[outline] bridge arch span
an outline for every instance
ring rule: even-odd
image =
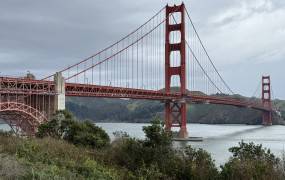
[[[38,126],[42,123],[46,122],[47,120],[46,116],[43,113],[36,109],[30,106],[23,103],[15,102],[1,102],[0,105],[0,119],[4,120],[11,128],[15,133],[23,135],[34,135]]]

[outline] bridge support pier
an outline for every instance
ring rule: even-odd
[[[54,98],[54,112],[58,111],[59,110],[65,110],[65,82],[64,78],[61,73],[59,73],[57,72],[54,76],[55,89],[56,93],[55,97]]]
[[[272,109],[271,96],[271,87],[270,76],[263,76],[262,79],[262,100],[263,106],[267,108]],[[267,126],[272,125],[272,112],[268,111],[264,111],[263,114],[262,124]]]
[[[179,103],[181,102],[166,102],[165,105],[165,127],[167,131],[171,131],[171,128],[174,127],[180,127],[180,129],[178,135],[179,138],[186,138],[188,137],[187,126],[186,128],[187,123],[186,114],[186,104],[185,102]]]
[[[262,124],[265,126],[271,126],[272,124],[272,113],[270,112],[263,112],[262,120]]]

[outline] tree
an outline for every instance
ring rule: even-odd
[[[150,126],[143,127],[143,131],[145,132],[146,140],[140,140],[133,138],[128,137],[128,135],[120,133],[118,135],[116,141],[113,142],[111,147],[106,154],[108,161],[113,164],[114,163],[119,166],[125,168],[133,173],[137,177],[143,179],[150,178],[150,177],[158,179],[166,179],[167,174],[165,169],[166,165],[169,168],[174,167],[169,164],[171,157],[175,154],[169,155],[174,152],[171,147],[171,136],[165,132],[163,127],[158,118],[155,118]]]
[[[87,146],[94,148],[102,148],[106,146],[110,143],[110,139],[107,133],[101,128],[96,126],[92,123],[87,121],[81,122],[77,121],[70,112],[66,111],[57,111],[49,122],[40,125],[36,134],[37,137],[42,138],[47,136],[59,139],[63,139],[67,141],[76,145]]]
[[[256,146],[254,143],[246,143],[242,141],[239,144],[239,146],[230,148],[229,151],[233,154],[229,161],[225,165],[221,166],[222,171],[221,172],[221,179],[231,179],[233,180],[238,179],[242,179],[249,180],[254,179],[258,180],[261,179],[279,179],[280,175],[279,168],[279,164],[280,160],[271,153],[269,149],[263,148],[261,144]]]
[[[170,146],[172,145],[171,140],[171,135],[170,133],[165,131],[163,125],[158,117],[155,117],[151,122],[151,126],[144,126],[143,128],[146,138],[145,143],[144,141],[145,146],[154,147],[152,148],[159,146],[163,146],[163,148],[171,148]]]
[[[146,137],[144,140],[138,140],[134,138],[128,138],[128,136],[122,136],[121,140],[117,139],[112,145],[108,152],[106,152],[106,157],[111,164],[115,164],[130,171],[139,179],[209,179],[213,179],[218,176],[218,172],[210,155],[201,149],[197,150],[188,147],[182,152],[178,152],[172,147],[171,134],[165,131],[162,123],[158,118],[154,118],[149,126],[142,127]]]
[[[101,128],[96,126],[92,123],[88,121],[82,122],[82,123],[74,121],[71,121],[71,123],[68,123],[66,127],[67,127],[63,138],[64,139],[76,145],[89,146],[93,148],[101,148],[105,147],[110,143],[110,139],[107,133]]]
[[[214,160],[212,159],[210,154],[204,150],[200,148],[201,149],[195,149],[190,146],[187,146],[184,150],[184,155],[183,160],[184,158],[184,163],[183,172],[181,173],[182,179],[197,179],[212,180],[217,179],[219,174],[217,169],[215,166]]]
[[[31,79],[32,80],[36,79],[34,74],[33,74],[29,71],[28,71],[25,78],[27,79]]]

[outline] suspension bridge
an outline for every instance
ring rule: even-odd
[[[48,121],[55,111],[65,109],[65,96],[92,97],[120,98],[159,100],[165,104],[165,128],[169,131],[174,127],[180,127],[179,135],[182,139],[189,135],[186,128],[186,105],[193,103],[216,104],[228,105],[259,110],[263,113],[263,125],[272,125],[271,85],[269,76],[262,76],[261,99],[255,102],[237,99],[231,97],[234,93],[218,71],[208,53],[202,41],[184,4],[171,6],[167,5],[142,25],[118,41],[95,54],[85,59],[41,79],[30,78],[0,77],[0,117],[18,133],[33,135],[41,123]]]

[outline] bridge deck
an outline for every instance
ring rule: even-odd
[[[189,103],[198,103],[213,104],[230,105],[239,107],[243,107],[255,109],[263,111],[272,111],[264,106],[260,103],[255,103],[248,101],[241,101],[241,100],[228,97],[224,97],[211,95],[202,95],[198,93],[189,93],[183,96],[179,93],[166,93],[162,91],[146,90],[127,88],[114,87],[83,84],[70,83],[66,83],[65,86],[66,96],[89,97],[121,98],[140,99],[159,100],[163,101],[167,100],[176,101],[185,101]],[[37,95],[56,95],[54,81],[33,80],[21,78],[16,78],[0,77],[0,94]]]

